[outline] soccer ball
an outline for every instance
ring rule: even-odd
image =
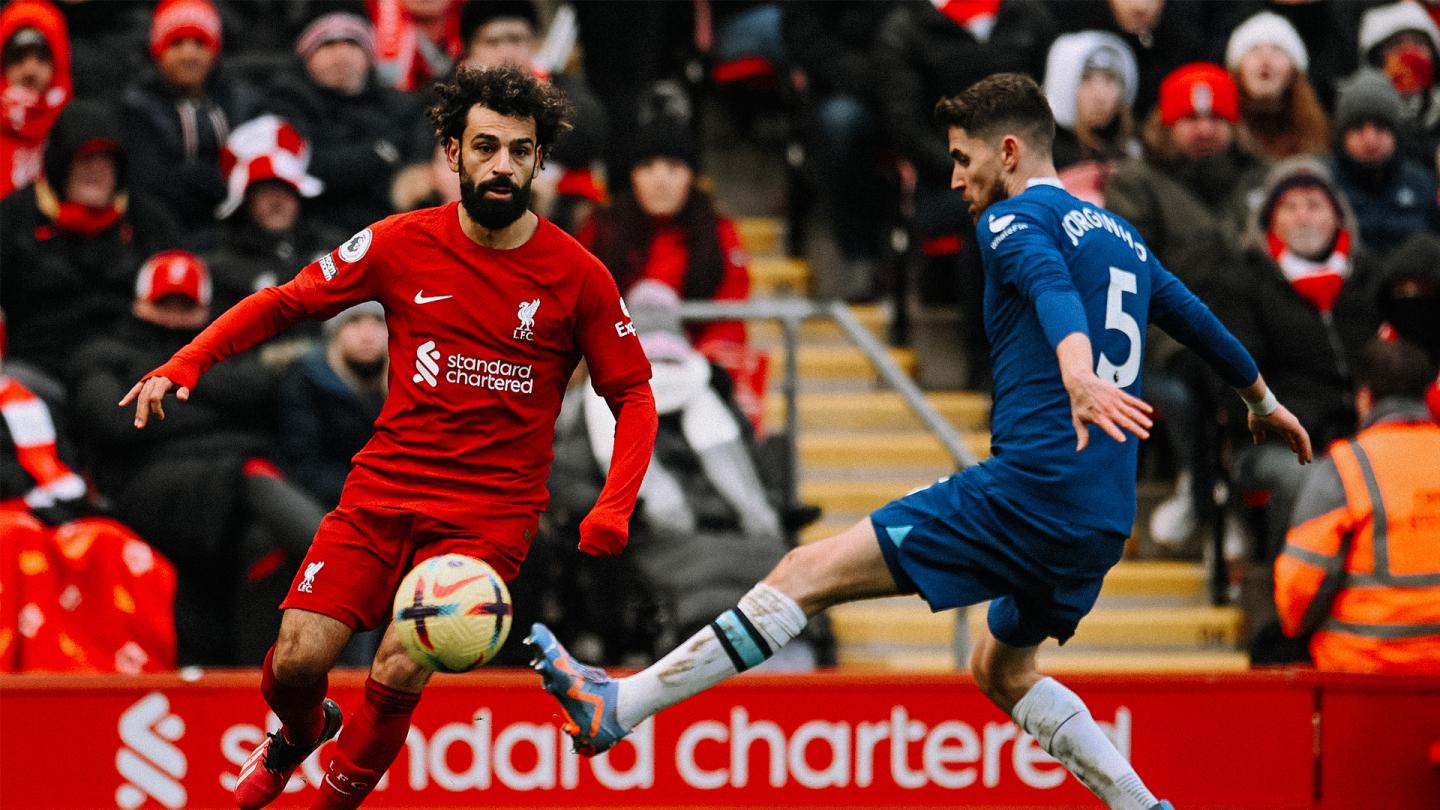
[[[490,661],[504,644],[513,621],[510,597],[503,581],[490,565],[475,558],[453,553],[431,558],[418,565],[404,578],[396,594],[393,609],[393,622],[402,644],[411,658],[422,667],[441,672],[455,673],[469,671]]]

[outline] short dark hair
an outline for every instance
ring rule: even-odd
[[[541,81],[529,73],[510,66],[486,68],[460,68],[451,82],[435,84],[435,92],[438,98],[429,113],[436,137],[442,142],[452,138],[458,140],[462,137],[469,110],[477,104],[505,116],[534,119],[536,127],[537,148],[548,150],[561,134],[570,129],[571,106],[564,94],[551,83]]]
[[[941,127],[958,127],[971,137],[991,141],[1007,133],[1019,135],[1031,146],[1049,155],[1055,138],[1054,117],[1043,92],[1032,78],[1019,73],[999,73],[978,81],[956,96],[942,98],[934,108],[934,121]]]
[[[1355,377],[1358,385],[1368,388],[1376,402],[1389,397],[1401,397],[1411,399],[1423,399],[1427,390],[1437,380],[1437,370],[1422,349],[1405,339],[1389,341],[1373,337],[1363,349]]]

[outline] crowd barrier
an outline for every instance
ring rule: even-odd
[[[960,675],[892,676],[827,673],[787,676],[747,675],[663,713],[606,756],[589,761],[572,754],[555,718],[556,708],[530,671],[498,671],[436,678],[418,706],[405,749],[366,806],[389,808],[783,808],[1099,807],[1094,798]],[[1180,808],[1440,808],[1440,679],[1340,676],[1290,670],[1207,676],[1078,675],[1066,679],[1150,785]],[[230,808],[229,794],[241,762],[275,720],[263,708],[255,671],[211,671],[154,676],[0,676],[0,806],[8,810],[79,808]],[[323,748],[303,766],[276,807],[307,807],[322,774]],[[333,674],[331,693],[347,710],[359,701],[363,672]]]

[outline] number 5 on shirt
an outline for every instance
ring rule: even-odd
[[[1117,366],[1102,351],[1096,370],[1097,376],[1121,388],[1127,387],[1135,381],[1139,373],[1141,357],[1141,339],[1140,328],[1136,320],[1123,309],[1123,293],[1138,293],[1137,276],[1133,273],[1111,266],[1105,317],[1105,328],[1120,332],[1129,339],[1129,348],[1125,359]]]

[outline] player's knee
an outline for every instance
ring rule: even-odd
[[[1007,711],[1021,698],[1038,677],[1034,668],[1021,660],[1006,660],[996,655],[989,644],[981,643],[974,648],[970,657],[969,668],[978,688],[994,703]]]
[[[420,666],[401,648],[393,648],[386,646],[377,653],[371,669],[371,678],[392,688],[410,692],[417,692],[426,684],[432,672]]]
[[[816,563],[814,546],[800,546],[787,552],[764,581],[794,599],[809,616],[829,605],[814,604],[818,594],[816,577]]]
[[[275,646],[271,664],[274,676],[281,683],[295,686],[312,684],[326,676],[330,667],[330,660],[305,642],[303,638],[297,635],[282,635]]]
[[[979,690],[994,702],[995,696],[993,691],[995,686],[994,669],[985,653],[984,645],[978,645],[972,650],[969,660],[969,670]]]

